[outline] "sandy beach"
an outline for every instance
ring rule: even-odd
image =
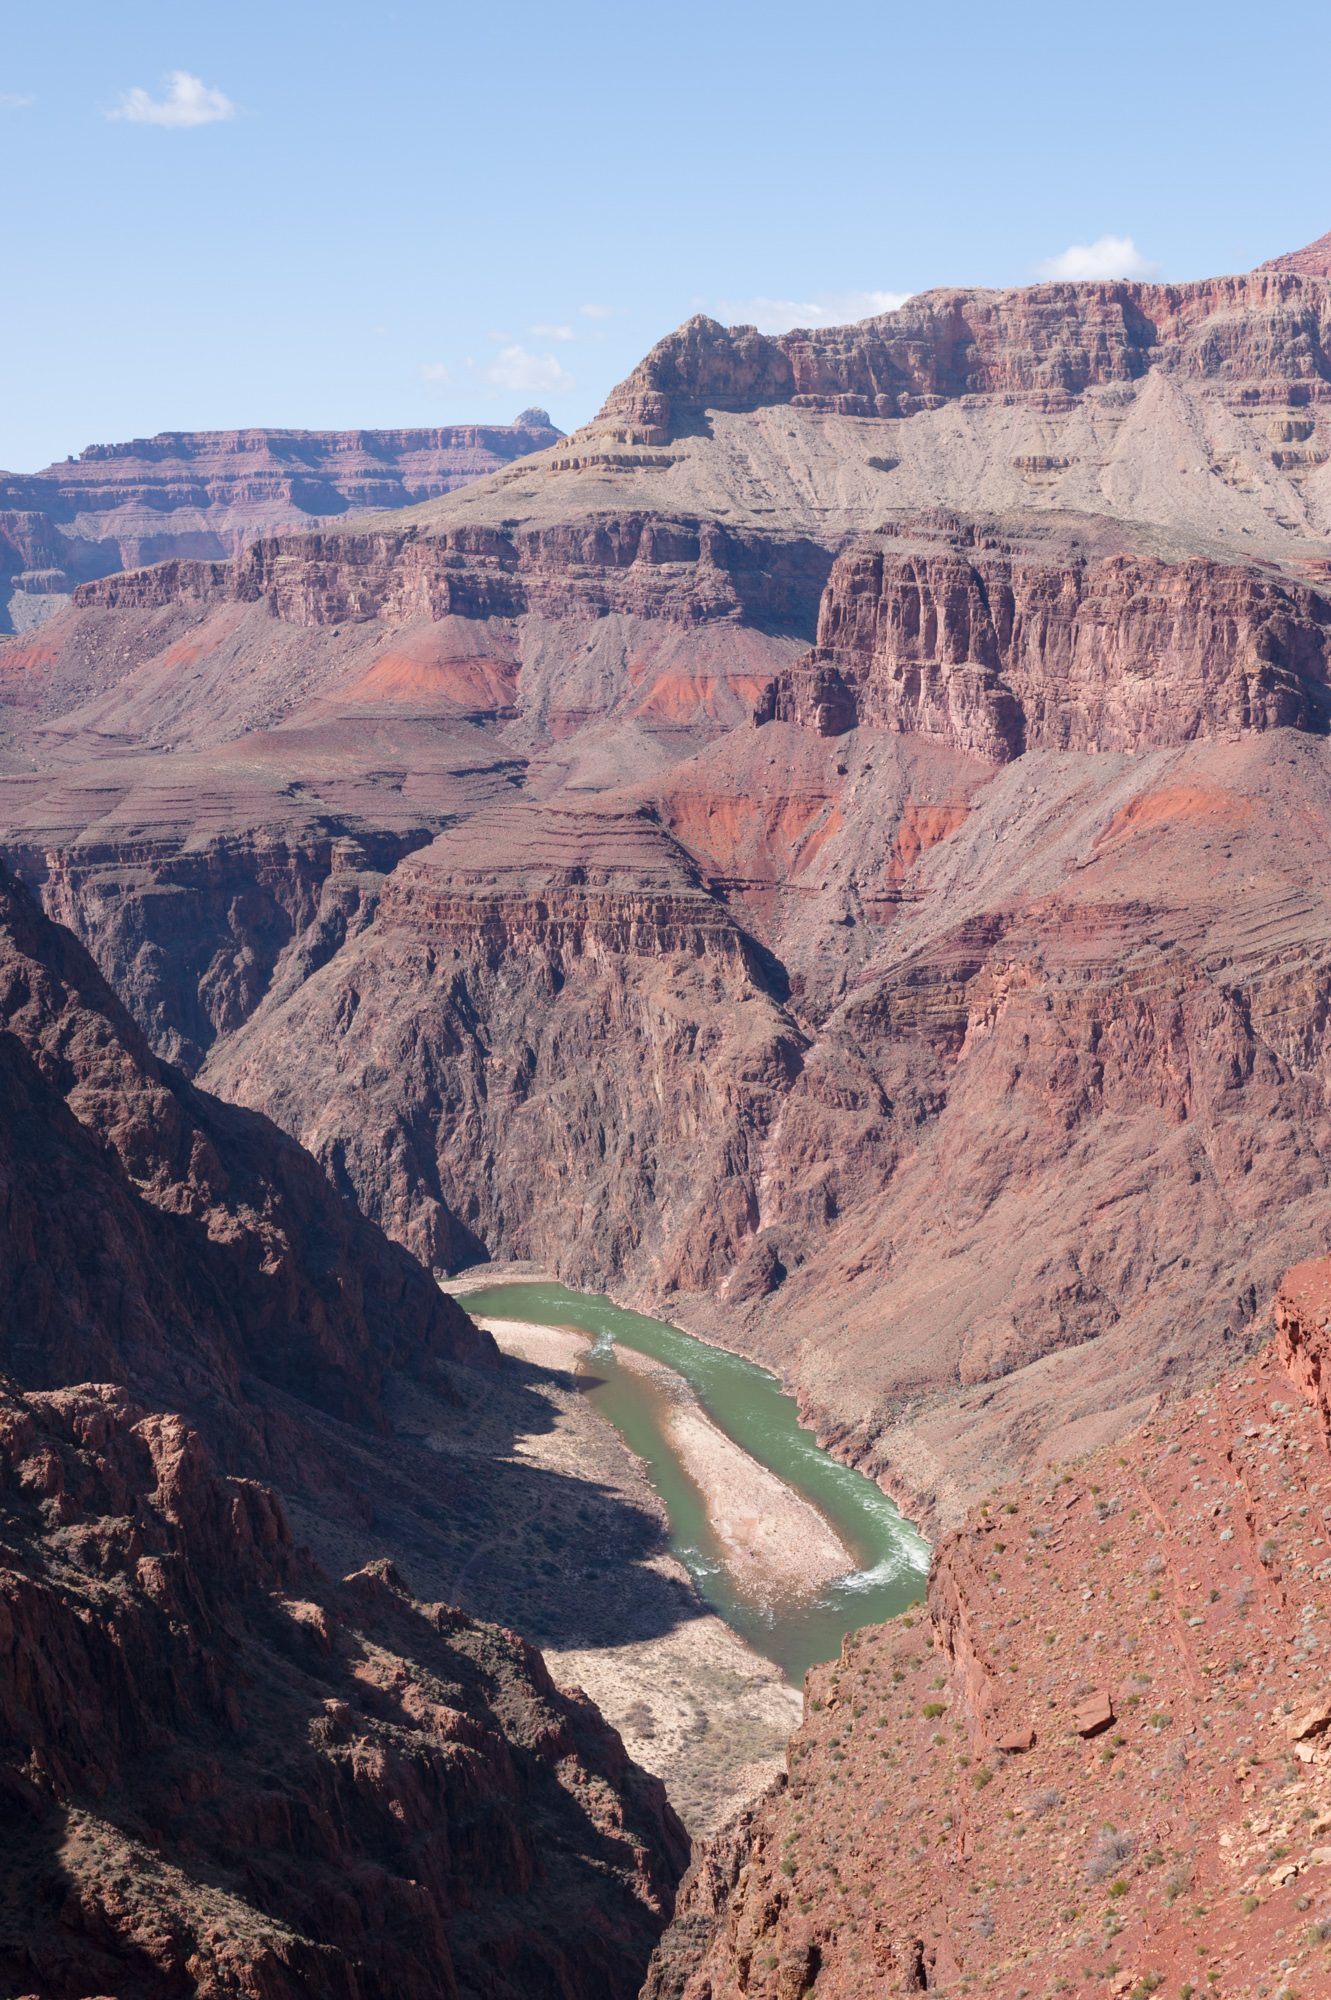
[[[787,1740],[800,1721],[802,1700],[781,1673],[700,1601],[682,1564],[665,1547],[639,1567],[669,1576],[685,1589],[697,1610],[661,1633],[619,1645],[579,1643],[576,1602],[570,1604],[568,1644],[543,1643],[542,1649],[557,1683],[583,1687],[619,1731],[635,1760],[667,1781],[672,1801],[695,1836],[713,1829],[759,1792],[784,1765]],[[586,1369],[592,1338],[578,1330],[481,1317],[504,1353],[541,1372],[540,1395],[550,1418],[512,1442],[514,1459],[614,1492],[664,1521],[664,1511],[642,1465],[607,1418],[598,1413],[577,1382]],[[630,1572],[623,1579],[626,1594],[636,1589]]]
[[[684,1378],[661,1362],[619,1344],[615,1350],[619,1364],[656,1382],[667,1394],[666,1423],[671,1443],[685,1472],[702,1494],[711,1526],[737,1587],[765,1602],[771,1595],[807,1595],[856,1567],[855,1556],[818,1509],[726,1435],[701,1408]]]

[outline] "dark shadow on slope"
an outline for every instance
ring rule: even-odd
[[[306,1488],[295,1465],[278,1481],[297,1532],[333,1573],[344,1573],[382,1555],[399,1564],[417,1596],[456,1604],[470,1615],[517,1629],[539,1646],[617,1646],[659,1637],[704,1611],[690,1585],[649,1565],[669,1548],[663,1520],[594,1476],[578,1477],[513,1457],[514,1441],[552,1430],[556,1414],[543,1389],[586,1391],[589,1380],[506,1357],[495,1371],[451,1370],[446,1395],[398,1378],[385,1398],[396,1421],[392,1437],[377,1437],[330,1419],[316,1418],[321,1461],[338,1469],[338,1491]]]

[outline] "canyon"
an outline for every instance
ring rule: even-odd
[[[634,1994],[688,1848],[659,1782],[637,1768],[585,1694],[557,1690],[537,1651],[511,1631],[414,1593],[393,1555],[428,1586],[466,1561],[477,1531],[503,1533],[515,1567],[533,1567],[569,1516],[562,1588],[608,1549],[652,1548],[655,1523],[619,1508],[578,1529],[590,1489],[515,1492],[499,1438],[522,1419],[523,1391],[500,1383],[495,1347],[411,1260],[339,1197],[312,1160],[262,1118],[212,1100],[156,1059],[84,954],[6,874],[0,881],[0,1059],[4,1072],[0,1237],[7,1280],[0,1310],[0,1533],[0,1783],[7,1808],[0,1969],[8,1991],[46,1996],[339,1993]],[[501,1435],[475,1451],[480,1413]]]
[[[632,1992],[648,1963],[652,2000],[973,1989],[1017,2000],[1042,1953],[1070,1993],[1324,1978],[1328,1714],[1320,1713],[1326,1481],[1326,1220],[1331,1164],[1326,843],[1331,827],[1331,298],[1324,242],[1247,274],[1177,285],[1120,280],[925,293],[877,319],[774,336],[697,317],[659,343],[574,436],[456,443],[506,461],[419,499],[404,462],[377,487],[354,452],[337,504],[306,505],[297,483],[219,498],[214,543],[123,539],[0,645],[0,845],[7,859],[3,1051],[21,1113],[4,1220],[32,1288],[9,1328],[12,1527],[24,1580],[12,1657],[62,1647],[86,1733],[67,1742],[41,1678],[9,1730],[16,1795],[42,1828],[40,1988],[63,1994],[131,1950],[146,1994],[207,1971],[202,1991]],[[665,1318],[771,1368],[829,1448],[879,1482],[939,1539],[925,1610],[859,1633],[810,1678],[787,1777],[700,1843],[664,1941],[688,1842],[664,1795],[584,1695],[559,1691],[527,1641],[555,1647],[574,1590],[591,1653],[620,1641],[613,1572],[637,1565],[643,1637],[693,1617],[650,1512],[513,1449],[550,1407],[433,1280],[512,1260]],[[153,1727],[88,1662],[168,1645],[170,1692]],[[311,1865],[224,1884],[220,1855],[287,1842]],[[93,1186],[118,1247],[93,1257],[78,1234]],[[242,1655],[255,1702],[233,1719],[224,1699]],[[228,1563],[205,1644],[192,1623]],[[274,1740],[304,1748],[267,1789]]]
[[[1283,265],[1177,287],[1119,282],[928,294],[861,326],[771,337],[697,318],[659,344],[584,430],[419,507],[81,583],[66,609],[0,647],[0,829],[15,869],[91,952],[161,1054],[290,1131],[377,1223],[439,1273],[488,1257],[526,1259],[738,1347],[782,1374],[823,1436],[941,1527],[1050,1440],[1071,1454],[1102,1442],[1258,1336],[1263,1298],[1316,1234],[1328,1180],[1322,980],[1328,917],[1313,856],[1326,815],[1331,488],[1325,440],[1331,279]]]

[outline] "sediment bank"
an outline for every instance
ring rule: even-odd
[[[666,1513],[641,1461],[589,1399],[591,1337],[575,1330],[497,1318],[483,1319],[504,1353],[528,1366],[528,1383],[549,1411],[549,1419],[513,1441],[514,1458],[617,1494],[629,1505],[652,1512],[663,1522],[660,1552],[624,1574],[625,1633],[636,1627],[633,1599],[645,1586],[644,1570],[670,1576],[686,1588],[697,1612],[653,1636],[628,1638],[623,1645],[582,1644],[576,1602],[570,1604],[568,1643],[543,1647],[556,1682],[583,1687],[621,1734],[632,1757],[668,1782],[672,1802],[694,1836],[709,1832],[763,1789],[784,1763],[786,1743],[801,1716],[801,1698],[773,1663],[760,1655],[696,1594],[687,1569],[665,1544]]]

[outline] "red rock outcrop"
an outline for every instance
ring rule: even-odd
[[[1275,1301],[1276,1347],[1280,1360],[1306,1400],[1319,1412],[1327,1437],[1331,1440],[1331,1260],[1315,1259],[1296,1266],[1285,1274]]]
[[[255,539],[332,517],[406,506],[440,496],[521,456],[553,445],[561,436],[543,411],[531,410],[509,426],[472,426],[384,431],[314,432],[271,430],[160,434],[154,438],[90,447],[77,457],[30,475],[0,474],[0,575],[8,584],[0,625],[36,622],[81,580],[177,558],[230,559]]]
[[[851,1636],[838,1662],[809,1676],[803,1728],[791,1744],[788,1784],[716,1849],[697,1856],[646,1988],[652,2000],[786,2000],[810,1984],[833,1999],[963,1988],[1011,2000],[1037,1986],[1079,1996],[1180,1990],[1243,1993],[1273,1976],[1291,1992],[1324,1990],[1331,1962],[1325,1900],[1331,1888],[1331,1722],[1325,1594],[1331,1479],[1324,1414],[1286,1358],[1325,1347],[1329,1265],[1295,1271],[1281,1288],[1278,1341],[1197,1397],[1158,1411],[1122,1445],[1000,1491],[937,1550],[925,1614]]]
[[[262,602],[274,617],[298,626],[332,625],[378,617],[391,621],[512,618],[528,613],[555,619],[617,612],[690,625],[724,618],[796,628],[811,615],[828,568],[824,552],[805,541],[735,532],[714,521],[605,515],[580,522],[519,530],[463,527],[425,534],[417,529],[258,541],[232,564],[173,562],[80,586],[75,599],[80,606],[144,610],[177,603]]]
[[[1310,277],[1331,278],[1331,231],[1303,248],[1269,260],[1258,268],[1263,271],[1287,271]]]
[[[1283,726],[1324,732],[1330,705],[1331,597],[1280,578],[1198,557],[1168,558],[1116,549],[1110,523],[1073,523],[1039,534],[960,522],[903,525],[888,536],[857,544],[837,559],[822,600],[816,647],[775,683],[758,711],[760,721],[779,717],[833,736],[864,725],[932,738],[996,763],[1031,750],[1134,751]]]
[[[351,956],[276,998],[261,1034],[221,1046],[208,1067],[211,1085],[234,1099],[258,1103],[349,1179],[358,1199],[426,1262],[447,1268],[459,1226],[480,1243],[504,1239],[518,1255],[558,1262],[571,1276],[591,1282],[606,1258],[631,1259],[643,1236],[643,1188],[651,1187],[655,1241],[696,1288],[718,1279],[752,1220],[757,1154],[776,1106],[800,1063],[803,1036],[781,1008],[763,952],[700,880],[688,857],[648,814],[522,806],[474,818],[393,872],[361,937],[351,1008],[342,1002]],[[307,1050],[300,1074],[274,1075],[266,1053],[268,1032],[279,1032]],[[483,1177],[459,1172],[463,1160],[483,1154],[492,1164]],[[619,1055],[603,1072],[596,1051],[613,1041]],[[339,1010],[341,1029],[330,1030],[328,1008]]]
[[[1213,382],[1233,398],[1268,397],[1274,384],[1316,401],[1325,397],[1331,373],[1331,290],[1323,280],[1283,266],[1181,286],[1120,281],[1040,285],[1010,291],[938,290],[920,294],[895,311],[848,327],[765,335],[745,326],[728,329],[700,314],[659,343],[607,401],[600,418],[650,442],[667,442],[690,411],[781,403],[861,417],[900,418],[967,396],[1014,398],[1054,412],[1091,390],[1136,382],[1155,366]]]

